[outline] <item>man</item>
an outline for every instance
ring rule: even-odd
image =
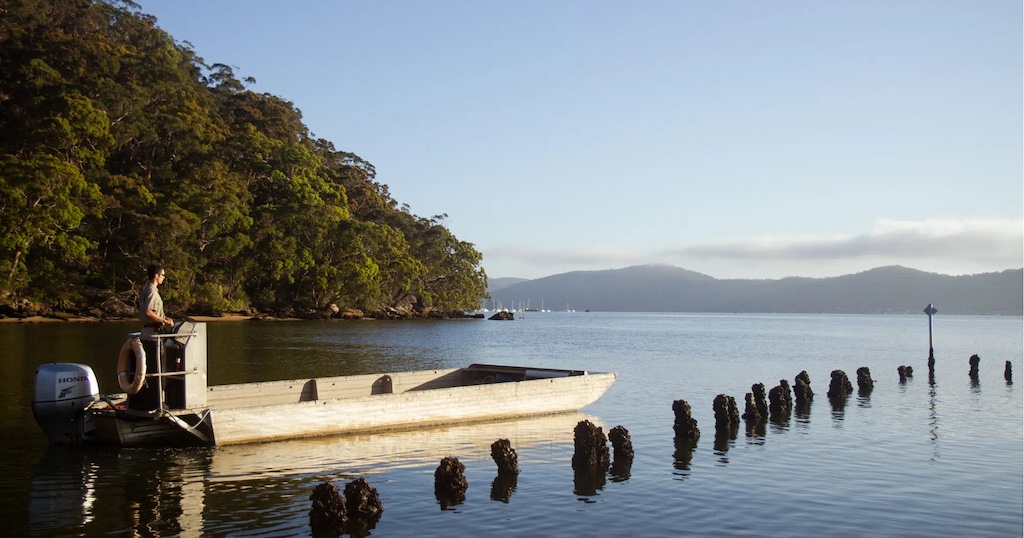
[[[162,299],[157,287],[165,281],[165,269],[159,265],[150,265],[147,270],[148,281],[140,293],[138,308],[139,319],[143,326],[142,335],[143,339],[150,339],[153,334],[158,332],[163,325],[173,325],[173,319],[165,316]]]
[[[147,269],[148,281],[140,292],[139,301],[137,306],[139,319],[143,326],[140,337],[141,343],[146,355],[146,371],[154,373],[160,371],[159,364],[158,344],[154,336],[165,326],[173,325],[173,320],[165,316],[162,299],[157,287],[165,281],[165,269],[159,265],[150,265]],[[147,383],[136,393],[128,397],[128,409],[152,414],[161,408],[160,396],[162,380],[155,383]],[[129,373],[135,374],[135,362],[131,361]]]

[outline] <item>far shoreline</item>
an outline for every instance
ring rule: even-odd
[[[36,315],[25,317],[6,317],[0,318],[0,323],[38,323],[42,324],[49,323],[83,323],[106,322],[132,322],[137,320],[130,318],[120,318],[104,319],[93,317],[77,317],[59,318]],[[202,322],[233,321],[246,321],[256,319],[270,321],[281,321],[298,320],[301,318],[267,318],[236,314],[227,314],[222,316],[187,316],[183,319]]]

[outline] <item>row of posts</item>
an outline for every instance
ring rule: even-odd
[[[375,527],[383,511],[378,493],[365,479],[359,478],[345,486],[344,495],[332,483],[324,482],[316,486],[310,497],[312,504],[309,516],[313,536],[339,536],[344,533],[363,536]],[[605,473],[611,469],[612,475],[628,477],[634,454],[628,430],[620,425],[612,428],[606,437],[602,428],[587,420],[579,422],[574,429],[574,452],[572,463],[576,479],[576,491],[580,494],[593,494],[603,486]],[[442,509],[464,503],[468,484],[465,475],[466,466],[455,457],[444,457],[434,472],[434,493]],[[492,484],[491,499],[507,502],[516,488],[519,470],[517,453],[508,439],[500,439],[491,444],[491,455],[497,466],[498,474]],[[610,453],[607,446],[610,439],[614,452]]]
[[[609,469],[613,478],[628,479],[634,455],[628,430],[620,425],[611,429],[606,436],[602,428],[584,419],[574,427],[574,453],[572,459],[576,494],[591,495],[602,488]],[[383,510],[378,493],[365,479],[359,478],[345,486],[344,495],[332,484],[325,482],[316,487],[311,496],[310,523],[314,536],[338,536],[343,533],[358,535],[369,533],[380,518]],[[814,397],[808,373],[802,370],[795,378],[792,389],[784,378],[766,394],[764,383],[754,383],[745,397],[742,416],[734,398],[720,393],[713,401],[717,439],[727,439],[736,433],[741,417],[749,426],[762,425],[766,419],[774,420],[787,416],[794,407],[798,410],[807,409]],[[435,471],[435,495],[442,509],[464,503],[468,483],[465,477],[465,466],[456,457],[444,457]],[[515,489],[519,470],[517,454],[508,439],[500,439],[491,444],[491,454],[499,473],[492,484],[491,499],[507,502]],[[672,405],[676,443],[691,451],[701,435],[689,402],[676,399]],[[843,370],[833,370],[827,395],[833,405],[842,406],[853,391],[853,385]],[[857,368],[858,394],[869,395],[875,385],[868,367]],[[980,359],[977,354],[969,358],[969,377],[977,382]],[[898,366],[897,371],[901,384],[913,376],[912,366]],[[1006,360],[1004,376],[1008,383],[1012,382],[1012,364]],[[608,448],[609,440],[614,448],[612,453]],[[930,373],[934,355],[930,354]]]
[[[721,393],[714,399],[713,408],[716,425],[716,440],[725,439],[734,434],[742,417],[752,429],[762,424],[765,419],[780,420],[787,416],[794,407],[794,398],[797,411],[806,410],[815,395],[810,386],[810,378],[806,371],[802,371],[796,376],[792,394],[788,381],[783,379],[765,395],[765,385],[761,383],[752,384],[750,392],[746,393],[744,414],[740,414],[735,398]],[[700,431],[694,418],[690,404],[684,400],[674,400],[672,407],[675,416],[674,427],[677,443],[693,445],[700,438]],[[827,395],[833,406],[841,409],[847,397],[853,393],[853,386],[844,370],[833,370]],[[858,393],[863,396],[870,394],[875,385],[868,367],[857,368]],[[980,358],[973,354],[969,360],[969,377],[974,382],[978,381]],[[896,368],[901,385],[913,376],[913,367],[904,365]],[[1007,383],[1012,383],[1012,362],[1005,361],[1004,377]],[[930,378],[934,379],[934,355],[931,351],[929,358]]]

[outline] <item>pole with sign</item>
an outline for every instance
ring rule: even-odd
[[[930,304],[923,310],[928,316],[929,338],[929,355],[928,360],[929,374],[930,378],[934,376],[934,351],[932,337],[932,316],[937,313],[937,309]]]

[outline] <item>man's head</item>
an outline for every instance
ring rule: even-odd
[[[147,269],[147,274],[150,281],[157,279],[157,284],[161,283],[165,277],[165,271],[162,265],[150,265]]]

